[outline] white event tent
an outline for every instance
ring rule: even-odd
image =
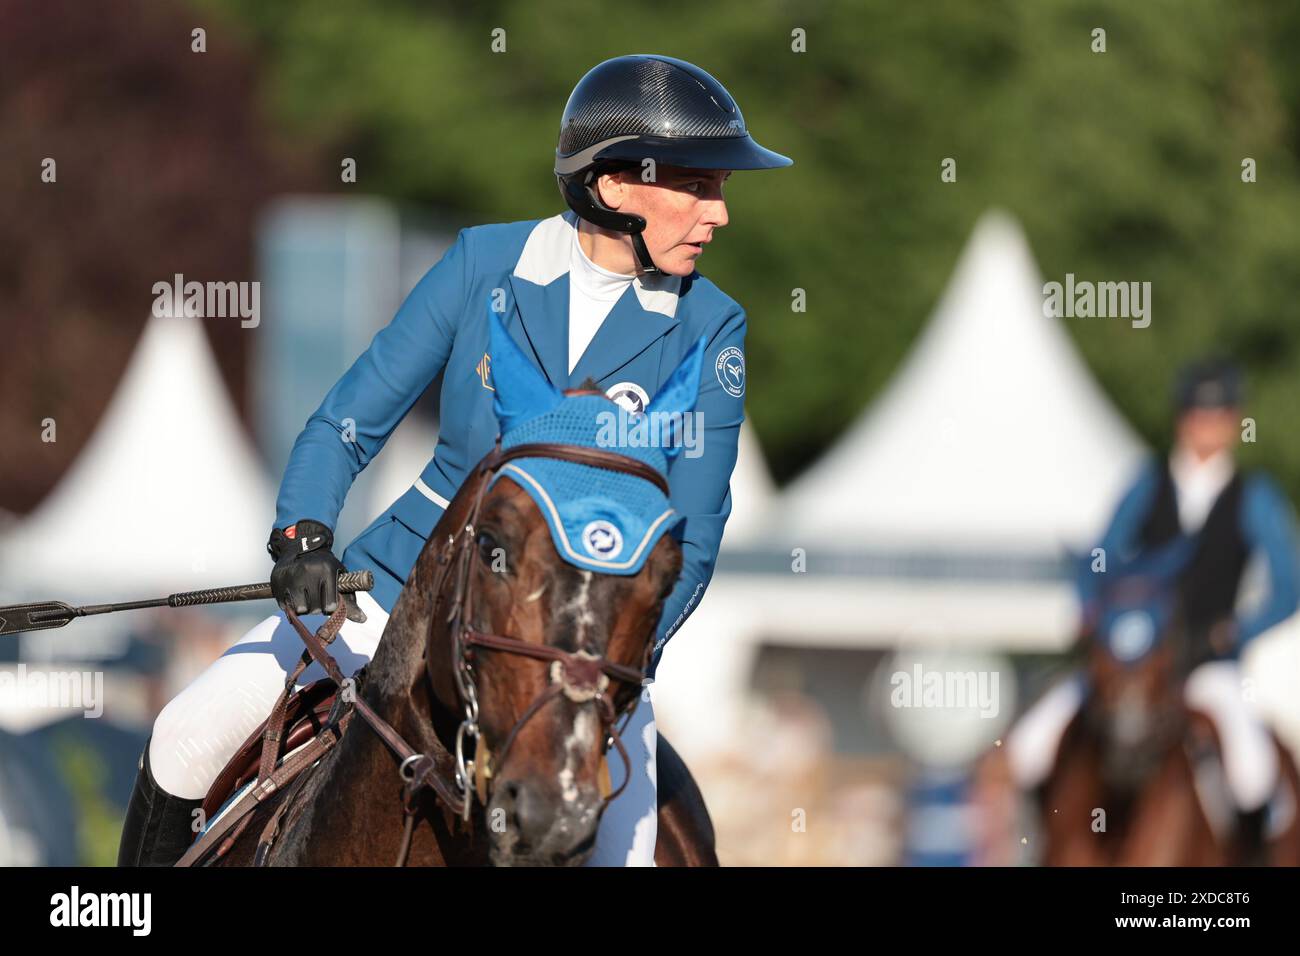
[[[0,541],[0,576],[7,597],[53,598],[80,603],[126,601],[191,589],[248,583],[266,578],[269,567],[263,544],[274,517],[274,493],[225,388],[198,319],[151,317],[104,415],[85,448],[49,495]]]

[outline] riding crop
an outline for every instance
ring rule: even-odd
[[[74,618],[122,611],[164,606],[175,608],[272,598],[272,590],[269,582],[176,593],[163,598],[111,604],[100,604],[75,607],[59,601],[46,601],[0,607],[0,636],[65,626]],[[338,579],[338,591],[345,593],[370,590],[375,582],[371,571],[340,572]]]

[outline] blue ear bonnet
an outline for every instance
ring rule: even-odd
[[[1177,579],[1191,555],[1191,539],[1180,537],[1154,552],[1121,564],[1112,572],[1117,579],[1103,591],[1104,604],[1099,617],[1096,634],[1116,661],[1134,664],[1144,658],[1158,646],[1173,622],[1178,600]]]
[[[1113,603],[1105,608],[1098,623],[1098,633],[1110,654],[1121,663],[1136,663],[1144,658],[1159,646],[1170,625],[1173,615],[1173,602],[1165,595],[1153,595],[1144,600],[1121,604]]]
[[[509,335],[498,312],[487,310],[494,411],[500,424],[502,449],[526,443],[549,442],[607,450],[639,460],[667,478],[668,460],[682,451],[675,429],[685,424],[682,416],[694,409],[698,395],[705,339],[701,337],[677,366],[642,415],[635,415],[601,394],[564,395],[546,379]],[[680,521],[664,493],[651,481],[627,473],[555,459],[522,457],[504,464],[491,481],[506,475],[531,496],[548,523],[557,552],[569,563],[601,573],[631,575],[639,571],[659,538]],[[666,433],[652,434],[651,423],[669,426]]]
[[[556,550],[563,559],[576,566],[608,574],[631,575],[639,571],[659,538],[681,520],[663,493],[651,481],[626,473],[551,458],[522,458],[506,463],[492,480],[507,476],[531,496],[548,523]],[[564,397],[558,405],[505,431],[500,439],[503,449],[524,443],[549,442],[583,446],[616,452],[644,462],[667,477],[667,458],[659,447],[637,447],[617,437],[627,435],[639,419],[605,396],[588,394]]]

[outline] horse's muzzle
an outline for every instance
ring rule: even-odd
[[[594,848],[603,800],[596,787],[583,788],[573,800],[566,800],[520,781],[500,780],[485,814],[493,865],[510,866],[578,866],[584,863]]]

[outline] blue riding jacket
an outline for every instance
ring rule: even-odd
[[[702,334],[707,342],[696,410],[702,413],[702,454],[678,454],[670,466],[671,505],[684,519],[675,532],[683,548],[683,571],[665,606],[656,631],[652,673],[666,642],[694,610],[711,578],[724,527],[731,510],[730,482],[743,417],[745,313],[738,304],[701,275],[637,277],[623,293],[570,374],[568,370],[569,261],[578,219],[571,211],[547,219],[478,226],[463,230],[441,260],[420,280],[392,320],[331,389],[296,440],[278,493],[276,527],[311,518],[334,528],[353,480],[377,456],[396,427],[439,372],[445,370],[438,441],[419,479],[345,549],[340,558],[348,569],[375,572],[374,599],[390,612],[426,540],[472,467],[492,448],[498,433],[488,352],[488,309],[499,312],[513,338],[556,388],[574,388],[590,376],[609,394],[652,398]]]

